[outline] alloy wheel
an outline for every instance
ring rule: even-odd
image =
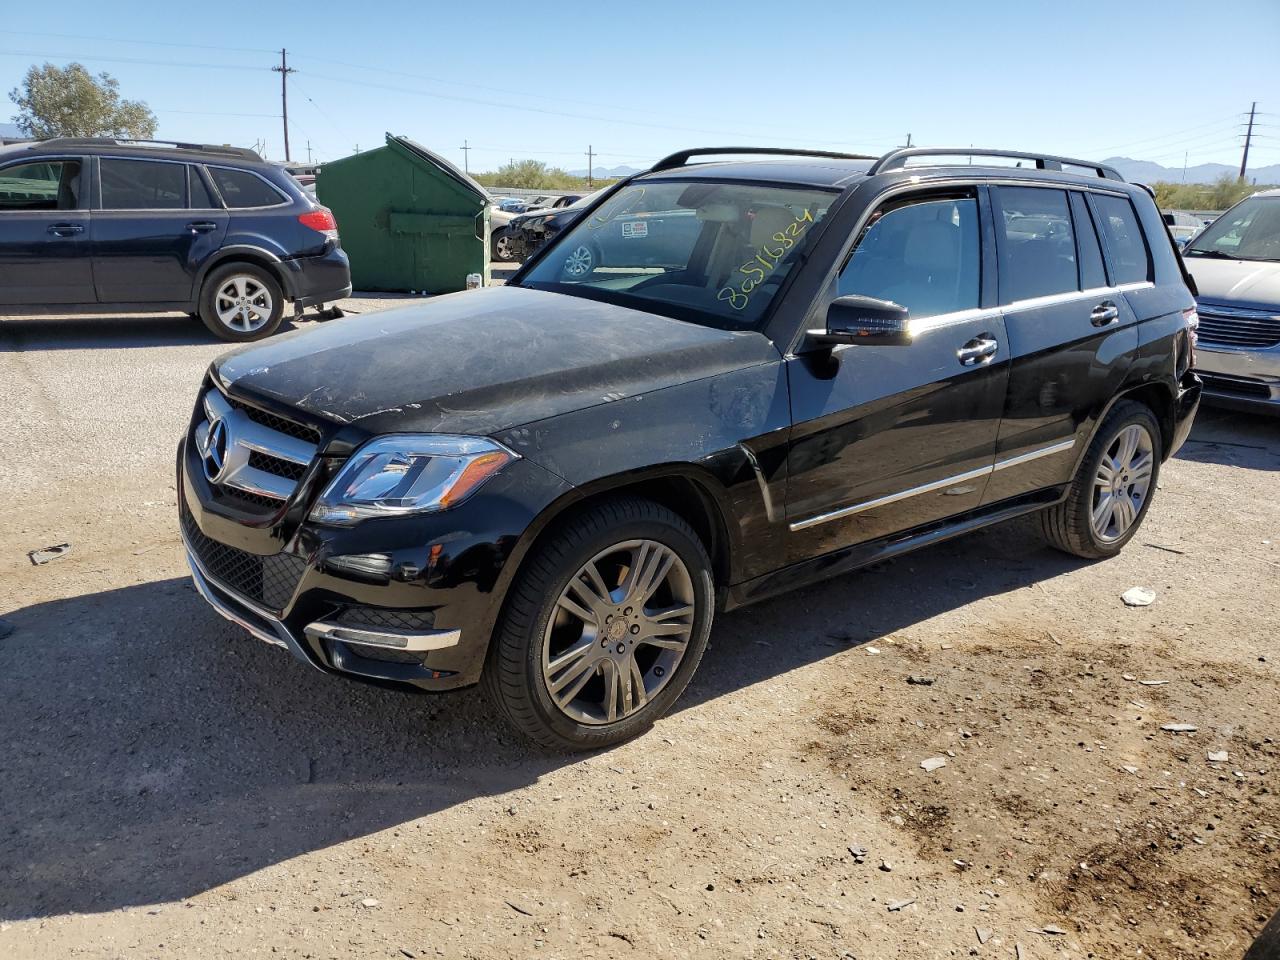
[[[1136,522],[1149,495],[1154,469],[1154,443],[1151,434],[1141,424],[1130,424],[1120,431],[1104,453],[1095,476],[1091,515],[1093,532],[1103,542],[1113,542],[1121,538]]]
[[[602,550],[581,567],[562,590],[544,634],[542,646],[542,675],[547,692],[560,711],[578,723],[597,725],[615,723],[639,711],[667,686],[685,655],[694,629],[695,597],[693,581],[687,566],[671,548],[652,540],[629,540]]]
[[[229,329],[239,333],[250,333],[262,328],[270,321],[274,306],[271,291],[256,278],[250,275],[233,275],[226,280],[215,295],[214,307],[220,321]]]
[[[510,261],[513,257],[512,246],[512,242],[510,237],[504,234],[496,239],[494,246],[494,253],[497,259],[501,261]]]

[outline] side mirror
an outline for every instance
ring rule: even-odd
[[[808,337],[812,342],[824,344],[905,345],[911,342],[908,308],[893,302],[859,295],[846,295],[833,300],[829,306],[826,319],[826,330],[808,330]]]

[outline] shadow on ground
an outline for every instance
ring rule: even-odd
[[[0,678],[0,731],[6,743],[0,794],[0,920],[97,911],[189,897],[268,865],[433,813],[469,799],[514,791],[581,758],[536,751],[501,727],[479,690],[436,696],[383,690],[320,674],[219,619],[181,579],[173,579],[42,604],[5,614],[18,628],[3,644],[6,667]],[[707,658],[678,709],[687,710],[968,602],[1062,573],[1076,562],[1045,549],[1024,527],[1014,526],[943,545],[864,573],[852,575],[719,618]],[[920,581],[938,585],[922,596]]]
[[[1183,460],[1271,471],[1280,471],[1280,417],[1271,417],[1227,410],[1201,405],[1191,436],[1175,457]]]
[[[11,318],[0,317],[0,352],[104,349],[132,349],[169,346],[216,345],[229,349],[236,345],[216,339],[200,320],[188,316],[167,314],[150,316],[95,316]],[[297,327],[287,318],[277,332],[284,333]]]

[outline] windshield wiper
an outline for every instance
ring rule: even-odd
[[[1219,250],[1204,250],[1197,248],[1192,248],[1184,251],[1184,256],[1239,260],[1243,258],[1229,254]]]

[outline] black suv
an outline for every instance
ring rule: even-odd
[[[589,749],[636,735],[672,706],[702,658],[714,614],[1003,520],[1036,512],[1050,544],[1086,559],[1114,556],[1135,533],[1155,496],[1160,466],[1185,440],[1201,395],[1193,365],[1195,311],[1183,268],[1151,196],[1104,166],[1053,157],[912,149],[872,158],[730,148],[681,152],[615,187],[505,285],[380,313],[375,324],[339,322],[222,357],[211,366],[177,458],[180,522],[197,588],[221,614],[321,670],[442,690],[484,681],[510,722],[542,745]],[[690,162],[717,153],[767,159]],[[622,241],[597,245],[600,232],[616,228]]]
[[[57,139],[0,147],[0,314],[144,311],[183,311],[199,317],[216,336],[231,341],[257,340],[273,333],[282,321],[287,301],[299,311],[348,296],[351,290],[350,270],[331,211],[317,204],[290,175],[246,149],[203,145],[90,139]]]

